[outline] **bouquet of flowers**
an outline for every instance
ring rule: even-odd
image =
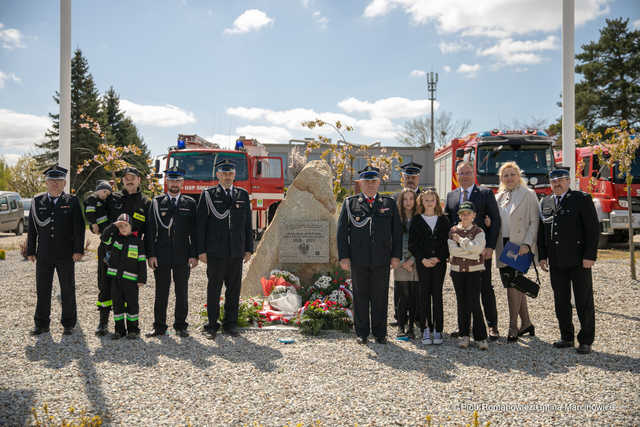
[[[351,279],[348,277],[348,273],[338,268],[326,274],[316,276],[313,284],[309,290],[309,294],[308,301],[320,300],[324,302],[330,301],[343,308],[350,308],[352,304],[353,298]]]
[[[298,277],[289,272],[281,270],[272,270],[268,279],[261,277],[261,283],[264,295],[266,298],[261,313],[265,315],[270,321],[280,320],[286,323],[296,315],[302,303],[302,298],[298,293],[300,286],[300,281]]]
[[[263,324],[268,321],[267,317],[260,313],[262,306],[262,302],[251,298],[248,299],[240,299],[238,310],[238,319],[237,323],[239,327],[246,327],[252,325],[256,325],[261,328]],[[199,313],[203,322],[206,323],[209,321],[208,316],[208,308],[206,303]],[[224,297],[220,297],[219,321],[222,322],[224,315]]]
[[[352,324],[352,318],[351,311],[340,306],[336,303],[332,301],[323,302],[319,299],[312,301],[307,301],[300,311],[300,318],[299,325],[301,329],[301,333],[309,335],[318,335],[322,329],[332,329],[347,332],[351,330]]]

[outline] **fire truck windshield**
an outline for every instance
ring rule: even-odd
[[[528,175],[532,175],[537,174],[546,175],[553,166],[553,153],[550,145],[505,145],[482,145],[478,146],[477,164],[477,173],[480,175],[496,175],[501,165],[512,161],[516,162],[523,172]]]
[[[169,154],[169,167],[177,166],[185,170],[185,180],[202,181],[211,181],[216,180],[214,166],[217,162],[223,159],[229,159],[236,165],[236,181],[243,181],[248,180],[248,169],[246,157],[244,153],[220,152],[206,152],[174,151]]]
[[[640,159],[637,155],[635,159],[631,165],[631,175],[633,178],[632,184],[636,184],[640,183]],[[620,171],[617,162],[614,165],[614,183],[626,183],[626,173],[620,175]]]

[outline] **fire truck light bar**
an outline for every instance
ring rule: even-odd
[[[493,130],[480,133],[478,137],[485,137],[505,135],[526,135],[549,136],[545,131],[535,129],[519,130],[503,130],[493,129]]]

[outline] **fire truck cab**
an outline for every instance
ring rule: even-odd
[[[264,146],[254,139],[247,139],[242,136],[236,141],[236,146],[234,150],[220,148],[217,144],[213,144],[196,135],[179,135],[177,146],[169,147],[165,164],[166,168],[176,166],[185,170],[183,193],[190,195],[198,200],[202,190],[218,185],[215,165],[219,160],[227,159],[233,162],[236,167],[235,185],[248,191],[251,202],[252,216],[252,224],[256,239],[260,238],[274,214],[277,206],[284,198],[284,180],[282,159],[278,157],[269,157]],[[156,162],[156,168],[159,173],[160,162]],[[165,183],[163,191],[168,191]]]
[[[498,171],[502,164],[512,161],[516,162],[523,172],[523,176],[528,186],[534,190],[539,198],[551,193],[548,177],[548,173],[554,166],[554,156],[552,148],[553,140],[544,131],[528,129],[530,130],[495,130],[479,133],[473,133],[461,138],[455,138],[446,146],[438,150],[434,155],[436,188],[441,199],[445,201],[446,193],[459,186],[456,174],[456,168],[459,162],[468,161],[473,164],[476,184],[486,186],[497,192],[499,185]]]
[[[599,247],[604,249],[609,243],[628,241],[628,213],[629,205],[627,199],[626,176],[620,174],[617,164],[610,168],[607,164],[602,162],[597,153],[596,146],[576,147],[576,179],[580,190],[591,194],[599,219],[601,231],[599,242]],[[634,234],[640,233],[640,158],[637,153],[632,165],[632,173],[633,179],[631,188],[632,202],[632,222]],[[555,158],[558,163],[562,163],[562,151],[555,151]],[[602,147],[603,157],[608,157],[606,147]]]

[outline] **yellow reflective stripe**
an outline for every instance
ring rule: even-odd
[[[99,307],[104,307],[104,308],[112,306],[112,300],[109,300],[105,301],[97,301],[96,304]]]
[[[113,244],[113,245],[116,249],[121,250],[123,247],[124,246],[120,243],[116,241]]]
[[[90,212],[95,212],[96,210],[95,206],[86,206],[85,212],[89,213]]]
[[[116,276],[117,274],[117,269],[113,268],[108,268],[107,271],[107,275],[110,276]]]
[[[139,275],[131,273],[125,271],[122,275],[123,278],[133,281],[136,281]]]
[[[138,220],[144,222],[146,218],[145,217],[144,215],[136,212],[134,213],[133,214],[133,218]]]
[[[144,261],[146,260],[146,256],[143,254],[142,254],[138,256],[138,261]]]
[[[103,217],[98,218],[96,221],[97,224],[101,224],[107,221],[108,220],[107,216],[103,216]]]

